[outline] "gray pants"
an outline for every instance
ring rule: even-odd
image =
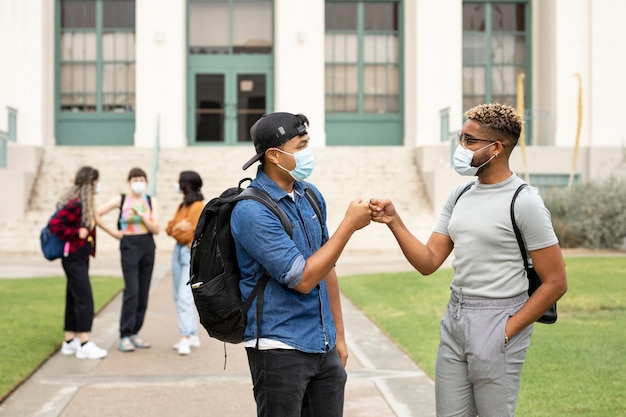
[[[436,364],[436,408],[438,417],[514,417],[522,369],[534,325],[529,326],[511,339],[505,348],[504,341],[506,320],[522,307],[528,298],[526,293],[507,299],[494,299],[463,296],[462,289],[453,288],[447,310],[440,323],[440,341]]]

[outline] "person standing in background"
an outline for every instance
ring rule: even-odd
[[[203,201],[204,197],[201,192],[202,180],[199,174],[194,171],[182,171],[176,186],[178,191],[183,193],[183,199],[174,216],[168,223],[166,230],[167,234],[173,237],[176,241],[172,257],[173,295],[175,305],[177,310],[180,341],[173,346],[179,355],[189,355],[191,351],[190,347],[200,347],[200,342],[198,336],[197,314],[191,289],[188,284],[190,265],[190,251],[197,223],[204,206]]]
[[[80,359],[100,359],[107,356],[107,351],[97,346],[90,338],[94,316],[94,303],[89,274],[89,256],[95,256],[96,241],[94,195],[100,191],[99,171],[89,166],[84,166],[79,169],[75,176],[74,183],[60,198],[57,204],[57,211],[48,224],[50,231],[65,242],[65,251],[61,261],[67,280],[64,322],[65,339],[61,347],[61,354],[66,355],[74,355]]]
[[[120,249],[121,263],[125,284],[120,321],[120,340],[118,349],[123,352],[131,352],[138,348],[151,348],[150,344],[138,335],[143,324],[148,303],[149,293],[155,258],[155,245],[153,235],[158,234],[160,230],[156,198],[146,195],[147,175],[141,168],[132,168],[128,175],[128,183],[131,193],[117,195],[97,209],[96,216],[96,221],[99,227],[115,238],[120,240]],[[120,215],[118,219],[117,229],[111,229],[102,221],[101,217],[114,209],[120,209]]]

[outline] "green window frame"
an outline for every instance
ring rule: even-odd
[[[326,6],[326,55],[325,59],[326,79],[326,112],[335,113],[375,114],[400,113],[400,60],[399,1],[355,1],[351,2],[341,1],[327,1]]]
[[[59,5],[59,69],[60,77],[58,110],[62,112],[87,112],[91,113],[122,112],[133,112],[135,108],[135,0],[60,0]]]
[[[56,27],[55,32],[56,47],[55,54],[55,134],[58,145],[130,145],[134,143],[136,90],[136,57],[135,0],[55,0]]]
[[[523,74],[523,83],[526,131],[532,132],[530,116],[532,105],[531,84],[532,86],[531,23],[531,0],[503,0],[499,1],[465,0],[463,4],[463,108],[468,109],[478,104],[496,102],[517,107],[519,77]],[[530,143],[530,135],[527,133],[526,138]]]
[[[400,145],[403,138],[403,55],[402,0],[327,0],[325,13],[325,101],[328,144],[347,145]]]

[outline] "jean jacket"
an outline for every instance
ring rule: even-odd
[[[261,203],[253,200],[241,200],[233,210],[231,218],[231,229],[235,244],[237,257],[241,273],[240,287],[243,300],[248,298],[256,284],[267,270],[271,278],[265,289],[265,297],[263,305],[260,337],[277,340],[306,353],[321,353],[335,346],[336,334],[327,288],[324,280],[306,295],[293,289],[301,282],[306,260],[319,249],[325,240],[320,222],[304,193],[306,187],[311,187],[320,201],[324,226],[326,221],[326,205],[319,191],[309,183],[299,182],[294,183],[294,200],[265,174],[260,165],[256,178],[249,186],[264,189],[285,212],[293,224],[293,240],[287,234],[278,218]],[[247,325],[244,337],[245,341],[257,339],[256,298],[247,314]]]

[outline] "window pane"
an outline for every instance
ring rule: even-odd
[[[503,67],[494,67],[492,70],[492,93],[495,95],[500,95],[504,94],[511,95],[515,95],[517,90],[517,78],[519,74],[524,72],[523,67],[517,67],[505,66]]]
[[[104,32],[102,38],[102,56],[104,61],[135,61],[135,38],[136,36],[134,32]]]
[[[63,64],[61,67],[61,93],[78,92],[92,92],[96,91],[96,66],[92,64]]]
[[[104,0],[102,4],[103,24],[103,28],[135,28],[135,0]]]
[[[358,96],[354,95],[326,95],[326,111],[339,113],[344,112],[348,112],[352,113],[357,112],[358,108],[357,104],[358,102]]]
[[[398,84],[398,71],[396,67],[390,65],[378,66],[366,65],[364,68],[364,92],[367,94],[380,94],[397,93],[399,89]]]
[[[358,75],[357,65],[326,65],[326,77],[325,81],[326,85],[326,91],[330,94],[338,94],[336,93],[346,94],[350,93],[355,94],[358,92],[358,85],[357,81]]]
[[[326,62],[347,63],[353,63],[358,61],[358,36],[355,34],[327,34],[325,38],[325,46]]]
[[[61,34],[61,43],[60,48],[61,60],[66,61],[96,61],[96,34],[89,32],[66,32]]]
[[[95,28],[96,22],[96,13],[95,0],[62,0],[60,5],[61,9],[61,28]]]
[[[189,7],[189,43],[190,53],[195,54],[220,53],[228,53],[230,44],[229,35],[230,20],[229,13],[228,0],[206,2],[204,1],[190,0]]]
[[[398,62],[398,56],[399,52],[398,43],[398,39],[396,35],[376,35],[372,36],[364,36],[363,40],[364,44],[364,61],[369,63],[373,62],[384,63],[389,62],[394,63]]]
[[[364,3],[364,30],[390,30],[394,31],[398,30],[398,7],[397,3]]]
[[[518,36],[514,35],[494,35],[492,38],[492,55],[493,63],[509,63],[524,64],[526,61],[525,57],[526,55],[526,49],[525,36],[521,35]]]
[[[484,95],[486,90],[485,89],[485,68],[481,66],[482,67],[467,67],[463,68],[463,93],[466,95]]]
[[[525,6],[524,4],[496,3],[492,5],[492,31],[525,31],[525,14],[524,10]]]
[[[267,54],[272,52],[272,30],[273,26],[272,17],[272,1],[242,1],[240,0],[233,3],[233,48],[234,53],[260,53]]]
[[[325,7],[325,23],[327,31],[338,30],[357,30],[357,3],[332,3],[326,2]]]
[[[463,31],[485,31],[485,4],[469,3],[463,4]]]
[[[484,65],[487,58],[485,40],[485,33],[466,33],[463,34],[463,63],[465,66],[470,65]]]

